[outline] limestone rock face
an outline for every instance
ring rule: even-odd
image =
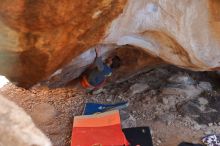
[[[52,146],[50,140],[36,127],[31,119],[31,117],[26,114],[23,109],[19,107],[14,103],[6,99],[2,96],[0,94],[0,142],[0,146]]]
[[[113,22],[111,27],[108,32],[108,36],[105,40],[106,43],[116,42],[119,45],[128,44],[144,48],[142,49],[154,56],[157,56],[169,63],[182,67],[195,70],[212,70],[220,66],[219,58],[220,52],[220,37],[219,33],[220,29],[220,2],[217,0],[179,0],[175,1],[169,0],[159,0],[155,1],[151,0],[139,0],[141,1],[130,0],[125,8],[123,13]]]
[[[6,76],[11,80],[22,86],[28,87],[42,80],[48,79],[54,73],[59,76],[66,77],[70,79],[76,78],[94,59],[92,48],[99,43],[108,46],[101,51],[108,54],[99,54],[107,56],[113,52],[117,52],[117,48],[127,48],[127,46],[143,50],[142,54],[146,54],[147,58],[139,62],[145,62],[143,66],[151,65],[152,62],[164,62],[192,70],[201,71],[218,70],[220,66],[220,0],[133,0],[99,0],[101,1],[89,0],[80,1],[74,0],[53,1],[41,0],[14,0],[13,2],[9,0],[4,0],[0,2],[0,73]],[[136,66],[130,64],[129,68]],[[126,55],[128,58],[133,56]],[[134,53],[132,51],[128,54]]]

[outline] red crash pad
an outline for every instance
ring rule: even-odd
[[[72,135],[71,146],[128,146],[129,144],[126,139],[124,134],[121,129],[120,118],[119,111],[112,111],[110,112],[106,112],[101,114],[82,116],[78,116],[74,117],[74,122],[73,126]]]

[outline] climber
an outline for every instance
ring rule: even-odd
[[[107,78],[111,76],[112,74],[112,70],[117,68],[120,67],[120,58],[116,56],[108,58],[105,64],[104,62],[103,62],[101,57],[98,56],[98,52],[97,49],[95,49],[96,53],[96,57],[94,62],[89,69],[88,68],[82,76],[81,81],[82,88],[83,87],[89,91],[92,91],[101,88],[104,84]]]

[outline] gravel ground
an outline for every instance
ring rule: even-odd
[[[192,100],[198,100],[200,103],[198,108],[205,111],[208,107],[214,109],[207,99],[213,97],[220,97],[218,88],[215,84],[215,80],[211,79],[206,73],[197,73],[187,71],[173,67],[162,67],[141,74],[119,84],[109,84],[104,88],[96,91],[91,95],[86,94],[82,89],[72,86],[63,88],[51,89],[42,86],[34,87],[29,90],[22,89],[11,84],[9,84],[0,89],[0,93],[4,95],[25,109],[27,113],[31,115],[36,124],[51,140],[54,146],[66,146],[70,145],[71,131],[73,118],[76,114],[81,116],[85,102],[108,103],[115,103],[123,101],[128,101],[129,107],[122,111],[127,117],[122,119],[122,126],[126,127],[149,126],[152,131],[153,141],[155,146],[176,146],[183,141],[199,143],[201,138],[207,134],[214,133],[220,133],[219,118],[213,118],[207,123],[202,122],[194,118],[195,114],[187,114],[186,111],[192,111],[192,108],[184,105]],[[202,112],[198,112],[197,116],[202,116]],[[204,117],[209,120],[209,114]]]

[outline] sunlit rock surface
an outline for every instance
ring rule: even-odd
[[[216,0],[179,0],[175,1],[171,0],[161,0],[153,1],[139,0],[141,1],[130,0],[125,8],[123,13],[112,23],[112,27],[108,31],[108,36],[105,40],[106,43],[110,43],[114,42],[120,45],[128,44],[141,47],[147,52],[152,55],[157,56],[169,63],[182,67],[195,70],[211,70],[220,66],[219,57],[220,53],[220,37],[219,33],[220,29],[220,1]]]
[[[104,58],[113,53],[118,53],[117,48],[131,49],[138,49],[145,58],[134,57],[134,51],[125,50],[127,58],[134,61],[132,65],[123,64],[121,72],[131,74],[131,68],[139,65],[133,57],[139,59],[142,65],[135,70],[135,72],[144,67],[150,66],[164,62],[192,70],[201,71],[218,70],[220,66],[220,0],[124,0],[102,0],[98,1],[92,0],[79,1],[75,0],[64,0],[59,2],[43,0],[32,1],[28,0],[17,0],[13,1],[7,0],[2,0],[0,6],[0,73],[21,86],[28,87],[35,84],[40,81],[49,79],[55,75],[65,80],[61,85],[79,76],[94,59],[94,51],[91,49],[98,44],[104,44],[103,52]],[[84,54],[88,51],[86,56]]]

